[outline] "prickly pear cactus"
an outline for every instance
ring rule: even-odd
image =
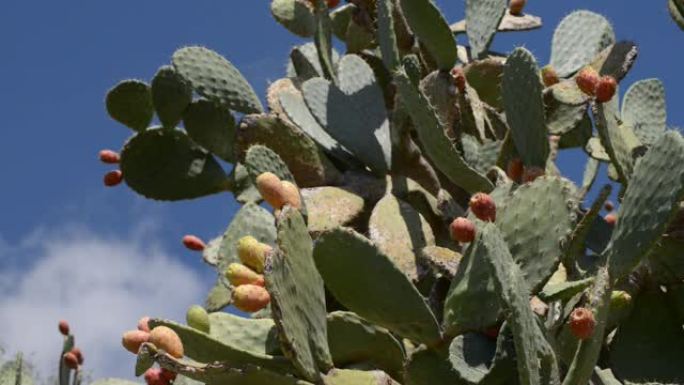
[[[664,84],[653,78],[622,86],[627,91],[621,103],[618,86],[635,62],[639,49],[633,41],[622,41],[606,17],[584,9],[568,14],[555,29],[549,63],[522,47],[511,47],[506,56],[488,50],[497,33],[542,28],[542,19],[522,9],[526,1],[472,0],[464,2],[466,19],[450,25],[433,0],[354,0],[339,7],[336,0],[273,0],[269,9],[283,28],[312,41],[292,49],[285,72],[261,98],[225,56],[206,47],[182,47],[150,82],[126,79],[108,92],[105,105],[111,117],[135,131],[120,151],[120,170],[108,173],[108,187],[123,181],[137,193],[155,200],[182,200],[229,192],[243,205],[224,232],[206,244],[192,235],[183,239],[189,249],[202,252],[203,261],[216,269],[217,280],[203,307],[191,306],[187,324],[152,318],[124,336],[124,346],[137,355],[136,370],[150,385],[189,384],[480,384],[554,385],[684,383],[684,137],[675,129],[668,128]],[[579,148],[586,152],[586,171],[578,184],[562,176],[556,162],[559,152]],[[606,202],[613,187],[592,188],[602,163],[617,185],[619,208]],[[683,26],[684,2],[668,1],[673,18]],[[108,151],[101,157],[104,163],[118,163],[119,155]],[[342,55],[332,48],[334,37],[347,51]],[[162,125],[151,126],[155,114]]]

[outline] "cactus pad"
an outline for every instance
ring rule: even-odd
[[[632,126],[636,135],[643,144],[652,145],[665,130],[667,117],[665,98],[665,90],[661,81],[657,79],[646,79],[634,83],[627,91],[624,97],[622,109],[622,118],[624,122]]]
[[[286,180],[295,183],[295,179],[282,159],[278,154],[266,146],[260,145],[252,145],[247,151],[244,157],[245,159],[245,165],[252,181],[255,181],[258,176],[265,172],[270,172],[276,175],[282,180]]]
[[[151,90],[148,84],[137,80],[124,80],[108,91],[106,98],[106,107],[109,114],[113,119],[125,125],[134,130],[139,131],[145,130],[152,120],[154,113]]]
[[[438,69],[447,70],[452,68],[457,60],[457,48],[455,39],[443,15],[432,0],[398,0],[402,11],[408,25],[421,42],[426,46],[430,54],[437,64]]]
[[[200,99],[190,104],[184,114],[183,118],[184,126],[189,136],[197,143],[220,158],[228,162],[233,162],[236,160],[234,152],[235,132],[235,121],[233,116],[227,108],[218,104],[205,99]]]
[[[271,307],[284,353],[288,356],[303,377],[315,382],[321,377],[319,371],[326,372],[334,367],[328,346],[325,293],[323,281],[317,271],[312,257],[313,245],[303,218],[298,210],[286,206],[278,218],[278,250],[268,257],[265,275],[267,288],[271,296]]]
[[[301,37],[310,37],[314,34],[316,27],[315,19],[312,5],[306,0],[273,0],[270,7],[273,17],[282,25],[291,32]]]
[[[316,236],[321,233],[342,226],[350,226],[364,219],[364,215],[365,203],[363,198],[354,193],[341,188],[330,186],[323,186],[314,188],[302,189],[302,195],[308,211],[308,226],[309,232]]]
[[[148,198],[160,200],[174,200],[191,199],[228,190],[228,178],[220,166],[211,155],[191,141],[184,133],[174,130],[151,129],[140,133],[128,140],[121,153],[121,169],[125,180],[129,187],[138,193]]]
[[[204,47],[191,46],[177,50],[173,55],[172,61],[175,68],[185,79],[189,80],[196,92],[209,99],[217,102],[235,111],[246,113],[254,113],[261,112],[263,108],[255,92],[239,71],[227,60],[217,53]]]
[[[404,337],[429,344],[435,344],[440,338],[440,331],[433,314],[417,290],[400,270],[368,240],[352,230],[340,228],[321,235],[317,241],[314,253],[316,264],[328,288],[339,302],[365,319],[387,328]]]
[[[179,74],[175,71],[173,67],[168,65],[160,68],[151,82],[151,93],[153,104],[162,125],[167,128],[175,128],[182,118],[184,111],[192,101],[192,89],[190,84]]]
[[[481,59],[487,52],[490,45],[506,11],[507,5],[507,0],[468,0],[466,3],[466,30],[471,49],[471,54],[474,59]]]

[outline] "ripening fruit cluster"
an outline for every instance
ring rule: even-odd
[[[301,206],[301,199],[299,190],[295,184],[289,181],[282,180],[276,175],[270,172],[266,172],[259,175],[256,179],[256,186],[262,198],[276,211],[276,215],[285,205],[289,205],[300,210]]]
[[[64,363],[69,369],[78,370],[83,363],[84,359],[82,351],[77,347],[73,347],[71,350],[63,354],[62,359]],[[60,320],[58,324],[58,328],[60,332],[65,338],[70,336],[70,328],[68,322],[64,320]]]
[[[150,329],[149,324],[150,318],[146,316],[140,319],[137,325],[137,329],[125,332],[122,337],[122,344],[124,348],[132,353],[137,355],[143,343],[151,343],[157,348],[176,358],[182,358],[184,354],[184,350],[182,342],[180,338],[176,332],[170,328],[165,326],[160,326]],[[145,372],[144,377],[147,385],[168,385],[176,378],[176,373],[170,371],[162,368],[150,368]]]
[[[108,187],[112,187],[120,184],[123,179],[123,175],[121,171],[117,169],[108,172],[104,175],[103,180],[104,185]],[[104,149],[99,152],[99,158],[102,163],[107,164],[118,164],[120,161],[120,155],[116,152],[112,150]]]
[[[270,296],[268,292],[265,288],[265,283],[263,274],[266,258],[273,250],[270,245],[260,242],[255,238],[251,236],[244,236],[237,241],[237,253],[241,263],[231,263],[223,274],[234,287],[232,294],[232,301],[235,307],[244,312],[256,312],[266,307],[270,302]]]
[[[582,69],[575,78],[575,81],[579,89],[586,94],[595,97],[598,102],[603,103],[610,101],[613,97],[617,89],[617,82],[614,77],[607,75],[601,77],[594,68],[588,66]]]

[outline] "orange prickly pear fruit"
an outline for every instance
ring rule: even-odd
[[[233,304],[240,310],[251,313],[258,311],[266,307],[270,302],[270,296],[267,290],[261,286],[247,284],[235,287],[232,294]]]
[[[183,357],[184,353],[183,343],[175,331],[168,327],[164,326],[158,326],[153,328],[149,334],[149,342],[155,345],[157,348],[162,349],[167,353],[174,357],[179,358]]]

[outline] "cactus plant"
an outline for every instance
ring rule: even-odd
[[[667,126],[664,85],[656,79],[640,80],[630,87],[619,110],[617,86],[635,63],[636,43],[618,40],[607,18],[585,9],[571,13],[555,28],[549,64],[519,46],[503,56],[488,49],[498,32],[521,31],[542,27],[531,2],[523,12],[519,1],[512,9],[506,0],[467,0],[464,20],[450,25],[433,0],[355,0],[331,11],[337,3],[318,0],[272,0],[270,11],[288,31],[313,41],[291,49],[286,74],[270,86],[266,96],[268,111],[236,67],[218,53],[203,47],[181,47],[150,83],[129,79],[112,88],[105,101],[111,117],[136,131],[120,151],[121,172],[128,187],[151,200],[182,200],[230,191],[242,205],[225,232],[201,248],[205,262],[216,269],[218,279],[203,308],[194,305],[188,325],[152,317],[148,326],[174,336],[174,351],[154,338],[136,344],[138,376],[156,364],[179,375],[174,381],[234,384],[484,384],[554,385],[684,383],[683,279],[684,137]],[[620,186],[619,207],[611,223],[599,215],[613,188],[605,185],[592,202],[589,197],[601,163]],[[559,150],[583,148],[588,156],[580,186],[563,177],[555,163]],[[684,8],[680,0],[668,1],[675,20],[681,21]],[[220,311],[231,304],[252,314],[235,315]],[[332,49],[333,35],[348,51],[342,56]],[[465,31],[470,46],[458,45],[456,37]],[[162,127],[148,127],[156,111]],[[158,369],[145,377],[163,378]]]

